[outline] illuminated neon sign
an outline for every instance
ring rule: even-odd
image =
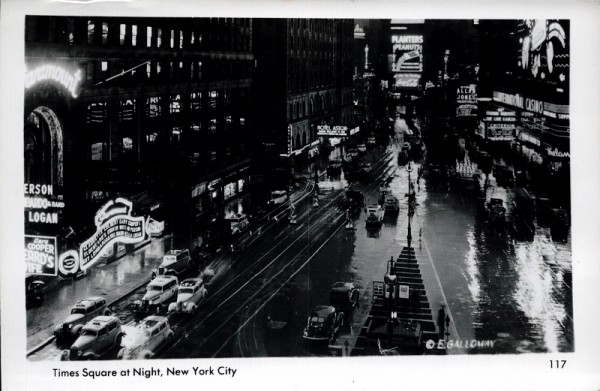
[[[56,263],[56,238],[54,237],[37,236],[25,235],[25,257],[26,273],[29,274],[54,276],[57,274]]]
[[[70,92],[73,98],[77,98],[78,96],[77,88],[81,79],[81,72],[79,69],[73,74],[61,67],[55,65],[51,65],[42,65],[26,73],[25,80],[25,87],[27,90],[39,82],[46,80],[50,80],[59,83]]]
[[[110,201],[101,208],[97,213],[95,217],[96,231],[90,238],[82,243],[80,247],[80,267],[83,272],[99,261],[105,249],[116,243],[123,243],[132,244],[140,242],[146,237],[146,229],[145,218],[142,216],[131,216],[132,208],[132,202],[118,197],[115,201]]]

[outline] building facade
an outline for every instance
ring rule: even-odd
[[[78,235],[78,231],[93,225],[94,214],[108,200],[121,197],[133,202],[134,213],[160,216],[171,219],[171,229],[189,226],[190,216],[212,220],[224,217],[227,201],[249,191],[250,185],[250,142],[251,138],[250,99],[254,59],[252,43],[252,20],[227,18],[166,19],[156,18],[27,16],[26,21],[25,61],[27,66],[24,123],[25,191],[30,200],[25,211],[26,233],[62,236],[65,229]],[[34,206],[39,195],[56,202],[57,208],[42,210]]]
[[[344,126],[350,129],[353,125],[352,77],[353,73],[353,20],[321,19],[254,19],[253,30],[256,63],[254,104],[255,123],[261,134],[260,148],[269,159],[288,161],[290,157],[302,155],[313,156],[319,145],[318,126]]]

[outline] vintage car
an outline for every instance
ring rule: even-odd
[[[171,250],[166,253],[163,257],[162,262],[157,268],[153,269],[152,274],[152,279],[158,276],[165,275],[178,275],[189,268],[193,264],[190,254],[189,250],[185,249],[181,250]]]
[[[506,208],[504,207],[503,200],[498,198],[491,198],[487,205],[488,217],[492,224],[497,226],[501,226],[505,224],[506,220]]]
[[[313,341],[326,341],[328,342],[334,339],[336,334],[344,322],[344,314],[340,312],[337,312],[335,307],[322,305],[323,306],[317,306],[310,314],[308,318],[307,325],[303,332],[303,338]]]
[[[167,317],[152,315],[143,319],[140,323],[135,326],[121,326],[125,334],[122,340],[122,349],[118,352],[117,357],[121,359],[147,359],[151,358],[162,348],[169,344],[173,337],[174,333],[170,326]]]
[[[381,206],[377,204],[368,205],[366,209],[366,229],[376,229],[380,228],[383,222],[384,212]]]
[[[107,305],[106,299],[101,297],[94,297],[78,301],[72,308],[69,316],[60,324],[55,327],[54,332],[57,344],[61,344],[78,336],[80,331],[86,323],[95,317],[101,315],[110,315],[111,312]]]
[[[283,190],[276,190],[271,192],[271,198],[268,202],[269,206],[274,206],[282,204],[288,199],[288,195],[287,191]]]
[[[250,222],[245,214],[236,214],[232,216],[225,219],[230,223],[231,231],[232,236],[240,235],[242,233],[246,231],[250,228]]]
[[[394,196],[390,194],[389,194],[385,196],[384,201],[383,207],[384,209],[384,214],[395,216],[399,215],[399,200]]]
[[[352,314],[353,310],[358,307],[360,294],[359,290],[350,282],[335,282],[330,289],[330,304],[340,311],[347,315]]]
[[[28,276],[25,281],[26,285],[26,308],[29,308],[33,306],[40,306],[43,302],[45,294],[45,283],[40,280],[34,278],[37,276]]]
[[[120,346],[124,334],[121,328],[120,320],[114,316],[98,316],[93,319],[82,328],[79,336],[75,342],[71,345],[69,352],[69,360],[90,360],[100,358],[110,350],[115,347]]]
[[[168,308],[169,313],[175,312],[184,313],[193,313],[197,308],[200,302],[207,297],[207,291],[204,285],[204,281],[200,278],[190,278],[192,279],[187,279],[181,282],[179,286],[176,302],[171,303]]]
[[[163,276],[158,276],[148,284],[147,291],[141,300],[136,300],[133,304],[133,311],[139,313],[155,312],[158,315],[167,304],[175,298],[178,290],[178,278],[174,276],[161,275]]]

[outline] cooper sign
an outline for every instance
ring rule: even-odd
[[[80,269],[84,271],[94,265],[100,258],[104,250],[115,243],[124,243],[131,244],[141,242],[145,237],[145,220],[143,216],[136,217],[131,215],[132,209],[132,202],[118,197],[115,201],[110,201],[101,208],[97,213],[95,217],[95,223],[98,230],[90,238],[81,244],[80,251]]]
[[[26,273],[29,274],[54,276],[57,274],[56,261],[56,237],[35,236],[25,235],[25,257]]]

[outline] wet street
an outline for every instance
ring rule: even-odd
[[[383,281],[388,259],[397,256],[406,242],[408,227],[406,196],[409,186],[407,166],[398,164],[397,156],[403,141],[400,136],[407,123],[397,119],[395,126],[396,135],[387,146],[369,150],[363,160],[372,166],[368,180],[349,182],[343,173],[330,177],[319,166],[319,207],[312,206],[313,182],[298,186],[292,197],[298,218],[295,226],[289,223],[289,203],[277,209],[255,226],[252,235],[245,239],[246,249],[240,255],[224,251],[212,257],[199,275],[206,279],[210,298],[190,317],[168,315],[176,336],[175,342],[157,356],[164,358],[335,355],[350,354],[371,306],[373,281]],[[461,194],[417,176],[420,163],[411,163],[411,176],[418,206],[411,222],[412,243],[422,272],[435,323],[439,305],[444,304],[451,320],[447,337],[456,341],[494,340],[493,347],[448,350],[447,354],[482,353],[567,352],[573,350],[570,241],[554,244],[548,229],[538,228],[532,241],[517,241],[509,230],[495,230],[482,208],[482,198]],[[169,242],[163,238],[113,263],[96,269],[93,274],[60,289],[43,307],[28,311],[28,347],[38,344],[68,312],[68,307],[78,298],[100,295],[116,301],[120,295],[132,295],[113,307],[124,325],[136,321],[126,305],[145,291],[143,287],[132,293],[128,291],[147,281],[149,267],[157,263]],[[329,288],[337,281],[353,282],[361,292],[360,305],[328,346],[308,343],[301,337],[308,315],[315,306],[329,304]],[[345,229],[345,212],[340,206],[349,185],[365,194],[367,204],[377,202],[380,187],[386,184],[400,201],[399,217],[386,217],[380,230],[366,231],[365,210],[353,218],[354,230]],[[499,187],[492,176],[485,198],[502,197],[508,206],[513,190]],[[57,359],[61,351],[52,345],[29,358],[34,359]],[[98,282],[93,284],[85,283],[85,278]]]

